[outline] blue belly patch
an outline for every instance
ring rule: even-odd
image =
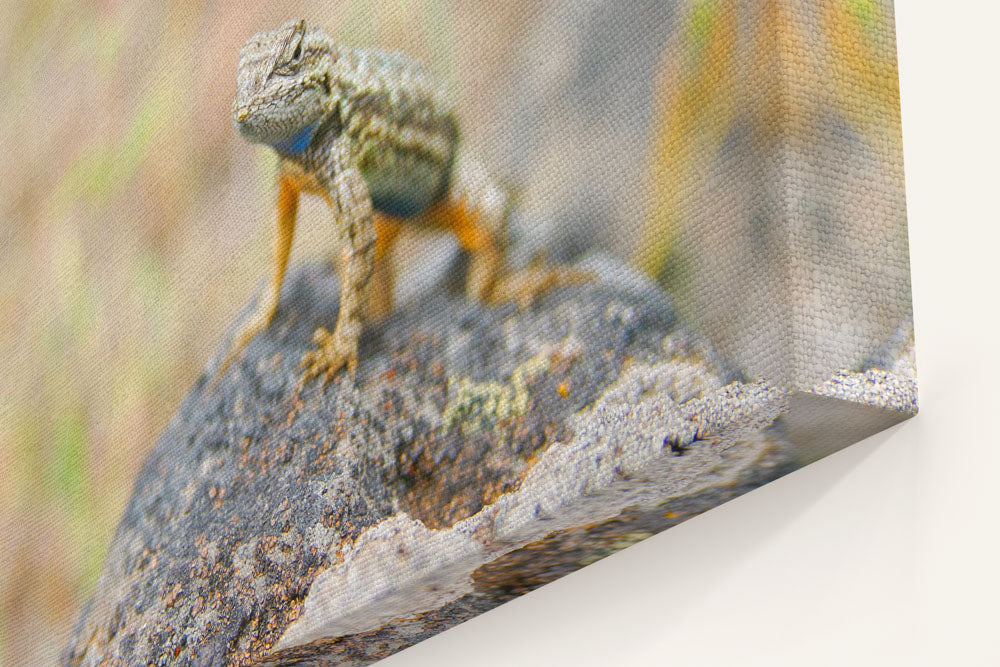
[[[280,153],[290,155],[294,155],[302,152],[309,144],[318,128],[319,123],[318,121],[304,127],[296,134],[292,137],[275,142],[271,145]]]

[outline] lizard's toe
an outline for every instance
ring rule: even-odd
[[[506,278],[497,286],[495,301],[501,303],[514,301],[522,311],[529,308],[539,297],[553,289],[597,280],[593,272],[576,269],[565,266],[542,267],[535,264],[527,267]]]
[[[305,352],[298,367],[303,370],[299,384],[300,388],[315,378],[322,377],[322,386],[325,387],[336,375],[340,370],[346,367],[353,378],[353,368],[356,364],[356,341],[352,341],[319,327],[312,336],[317,348]]]

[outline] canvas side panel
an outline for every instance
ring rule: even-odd
[[[910,327],[910,294],[895,47],[891,4],[865,0],[779,0],[737,2],[711,0],[686,4],[688,30],[678,29],[662,63],[657,135],[650,160],[647,216],[643,238],[636,250],[636,260],[675,296],[682,315],[705,333],[748,377],[763,375],[788,388],[804,390],[828,378],[837,370],[861,370],[871,365],[888,343]]]
[[[635,255],[638,264],[656,277],[675,298],[682,317],[706,334],[725,356],[749,376],[764,376],[784,386],[792,377],[790,335],[793,310],[787,297],[792,287],[789,271],[792,264],[784,227],[788,216],[782,162],[783,95],[780,54],[775,23],[781,15],[777,1],[712,0],[684,3],[684,15],[663,54],[658,91],[657,125],[649,165],[647,224]]]
[[[892,3],[884,0],[783,0],[785,19],[778,24],[788,113],[784,121],[784,184],[789,218],[784,222],[792,261],[793,347],[794,387],[809,388],[841,370],[862,370],[877,364],[873,361],[889,340],[911,326],[911,301],[896,50]]]

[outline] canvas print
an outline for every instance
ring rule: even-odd
[[[0,527],[0,664],[367,665],[713,508],[917,413],[917,402],[894,26],[890,0],[660,0],[474,3],[351,0],[249,5],[143,2],[5,6],[0,55],[5,74],[2,113],[2,343],[5,381],[0,384]]]

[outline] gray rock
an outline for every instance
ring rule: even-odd
[[[218,356],[188,394],[142,468],[92,597],[86,605],[66,651],[66,664],[142,663],[190,665],[257,664],[368,664],[588,564],[784,474],[798,465],[794,450],[774,422],[788,406],[788,395],[762,381],[744,382],[724,367],[704,341],[679,327],[666,297],[605,257],[592,260],[605,281],[553,291],[527,312],[511,306],[487,308],[442,289],[426,295],[365,331],[355,383],[342,374],[323,389],[315,382],[296,395],[297,365],[316,327],[335,322],[337,281],[326,267],[311,266],[291,271],[274,323],[251,343],[213,392],[205,388]]]

